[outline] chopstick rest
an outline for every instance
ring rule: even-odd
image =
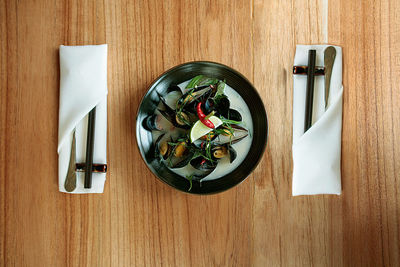
[[[308,70],[308,66],[294,66],[293,69],[293,74],[296,75],[307,75]],[[325,68],[320,66],[316,66],[315,68],[314,75],[317,76],[321,76],[325,75]]]
[[[293,196],[302,195],[325,194],[341,194],[341,178],[340,167],[341,145],[342,113],[342,97],[343,93],[342,78],[342,51],[340,47],[335,46],[337,53],[332,72],[330,87],[329,104],[325,111],[325,97],[324,78],[321,74],[315,77],[314,92],[312,110],[312,120],[311,127],[304,133],[304,123],[306,107],[306,97],[307,77],[304,75],[294,75],[293,102],[293,144],[292,148],[293,156],[293,168],[292,191]],[[308,65],[308,50],[316,50],[316,59],[315,66],[324,66],[324,50],[328,45],[297,45],[294,61],[295,67]],[[319,67],[315,68],[316,73]]]
[[[92,172],[94,173],[98,173],[98,172],[102,173],[106,173],[107,171],[107,164],[101,164],[93,163],[92,168]],[[86,163],[76,163],[75,166],[75,171],[78,172],[85,172],[86,170]]]
[[[106,176],[106,172],[93,171],[95,166],[106,164],[107,103],[107,45],[65,46],[61,45],[59,53],[60,59],[60,90],[59,123],[58,153],[59,155],[59,191],[68,193],[65,189],[64,184],[71,152],[72,135],[73,129],[75,129],[76,139],[76,163],[85,163],[80,168],[76,168],[76,187],[71,193],[103,193]],[[89,173],[92,178],[87,180],[85,188],[85,172]],[[89,114],[95,107],[95,116]],[[92,126],[88,130],[88,125]],[[87,139],[89,133],[90,140]]]

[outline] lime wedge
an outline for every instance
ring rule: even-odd
[[[214,129],[212,129],[206,126],[199,120],[192,126],[192,127],[190,131],[190,136],[191,142],[193,142],[200,138],[208,133]],[[222,125],[222,121],[217,117],[216,116],[212,116],[208,119],[214,124],[215,128],[216,128]]]

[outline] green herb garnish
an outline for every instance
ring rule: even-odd
[[[223,116],[220,116],[220,118],[224,125],[225,124],[239,124],[242,122],[238,121],[232,120],[224,118]]]
[[[180,120],[186,124],[186,125],[191,126],[191,125],[190,121],[186,120],[184,116],[182,115],[182,111],[179,111],[176,113],[179,119]]]
[[[199,81],[203,78],[203,75],[199,75],[195,77],[187,84],[186,89],[190,88],[194,88],[197,84],[198,86]]]
[[[187,175],[186,178],[187,179],[189,180],[190,186],[188,190],[189,191],[191,191],[192,187],[193,174],[191,175]]]
[[[224,81],[220,81],[218,84],[217,89],[217,91],[215,95],[215,98],[217,98],[223,95],[224,95],[224,91],[226,83]]]

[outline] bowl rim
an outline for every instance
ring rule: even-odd
[[[264,102],[255,86],[242,74],[238,71],[227,65],[220,63],[212,61],[206,61],[202,60],[200,61],[190,61],[179,64],[172,67],[168,69],[155,78],[151,84],[147,87],[146,92],[142,97],[136,111],[135,122],[135,134],[136,144],[141,155],[141,159],[145,164],[152,174],[159,180],[165,184],[181,192],[191,195],[211,195],[223,192],[236,186],[240,184],[250,176],[257,167],[264,156],[268,141],[269,129],[268,116],[266,111]],[[196,192],[186,191],[171,184],[166,181],[151,169],[145,159],[144,151],[140,147],[138,138],[140,126],[138,120],[139,113],[144,100],[150,93],[150,89],[156,85],[160,80],[163,77],[174,70],[190,64],[211,64],[222,67],[226,68],[246,81],[252,88],[262,103],[266,121],[266,127],[265,142],[264,140],[260,156],[256,160],[254,165],[250,169],[249,173],[246,175],[238,182],[223,188],[223,189],[206,192]]]

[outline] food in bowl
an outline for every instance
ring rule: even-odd
[[[153,150],[155,158],[177,174],[188,179],[190,184],[187,190],[191,189],[192,180],[204,181],[217,179],[229,173],[241,164],[248,152],[252,143],[253,128],[251,114],[245,102],[237,92],[223,81],[215,78],[199,75],[178,85],[170,85],[164,94],[157,93],[159,100],[158,106],[155,112],[144,119],[141,123],[145,129],[152,132],[153,140]]]

